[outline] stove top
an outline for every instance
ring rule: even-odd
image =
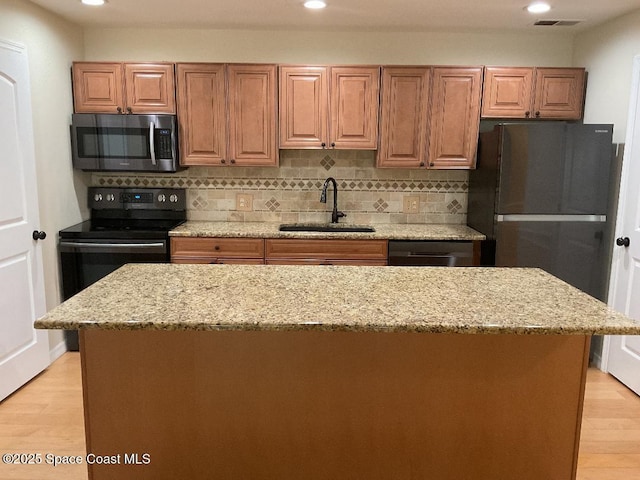
[[[144,188],[108,188],[94,187],[89,189],[89,205],[91,209],[91,219],[59,231],[60,238],[67,239],[133,239],[166,238],[169,231],[182,223],[186,220],[186,193],[184,189]]]

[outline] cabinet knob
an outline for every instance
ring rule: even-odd
[[[422,167],[426,166],[425,165],[425,162],[420,162],[419,166]]]
[[[230,163],[233,164],[237,163],[236,162],[236,160],[234,159],[230,159]]]
[[[537,118],[540,117],[540,113],[541,112],[537,111],[536,110],[535,115]]]
[[[122,109],[119,105],[117,108],[117,113],[122,113]]]
[[[220,250],[220,246],[216,245],[215,247],[214,245],[214,250],[217,251],[219,251]]]
[[[225,159],[221,159],[221,164],[225,164],[226,162],[226,160]]]
[[[526,111],[525,113],[525,117],[528,118],[530,117],[530,111]]]
[[[616,244],[619,246],[629,247],[630,243],[630,241],[629,237],[620,237],[616,239]]]
[[[332,142],[331,145],[332,148],[335,148],[336,145],[335,142]]]
[[[430,167],[434,167],[435,165],[435,163],[431,162],[429,165]]]
[[[323,149],[326,148],[326,144],[327,143],[323,142],[322,141],[321,146]]]
[[[42,231],[35,230],[32,232],[32,236],[33,240],[44,240],[46,237],[46,232]]]
[[[128,114],[132,114],[132,109],[131,107],[127,107],[126,109]]]

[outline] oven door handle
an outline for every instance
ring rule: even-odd
[[[59,245],[63,247],[77,247],[100,248],[138,248],[161,247],[165,247],[165,242],[153,243],[100,243],[78,242],[60,242]]]
[[[151,160],[153,166],[157,165],[156,159],[155,148],[155,142],[154,138],[155,130],[155,126],[154,122],[150,122],[149,131],[149,141]]]

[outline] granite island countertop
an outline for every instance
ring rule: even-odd
[[[258,238],[297,238],[320,239],[373,239],[406,240],[464,240],[469,241],[486,239],[484,235],[465,225],[449,224],[370,224],[376,230],[372,232],[282,232],[278,230],[280,223],[270,222],[224,222],[188,221],[170,231],[169,236],[182,237],[235,237]]]
[[[479,268],[315,266],[128,264],[100,280],[52,310],[35,322],[35,327],[43,329],[178,330],[258,330],[407,331],[433,333],[505,334],[640,334],[640,323],[610,309],[601,302],[539,269],[513,268]]]

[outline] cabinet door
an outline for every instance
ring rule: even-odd
[[[74,109],[76,113],[117,113],[123,111],[124,105],[123,72],[121,63],[89,62],[73,62],[73,79]]]
[[[536,118],[559,119],[578,119],[582,118],[585,81],[585,71],[581,68],[537,68],[535,78],[535,89],[534,114]]]
[[[382,91],[380,141],[377,158],[377,167],[396,167],[413,168],[425,165],[427,152],[427,133],[429,93],[429,89],[431,70],[427,67],[406,68],[398,67],[384,67],[382,75]]]
[[[170,242],[171,254],[171,262],[176,263],[241,263],[260,264],[264,263],[264,240],[255,238],[222,238],[200,237],[172,237]]]
[[[177,64],[178,112],[180,134],[180,164],[185,165],[218,165],[226,159],[227,135],[225,84],[225,70],[223,64]]]
[[[527,67],[485,67],[484,86],[482,108],[482,117],[491,118],[530,118],[531,110],[533,79],[533,68]]]
[[[482,75],[482,67],[438,67],[433,69],[429,159],[429,168],[458,169],[465,169],[472,168],[475,164],[475,156],[478,138]]]
[[[380,72],[379,67],[331,67],[330,100],[331,110],[330,143],[331,147],[346,149],[377,149],[379,94]]]
[[[155,113],[175,114],[175,94],[174,65],[170,63],[124,63],[126,98],[126,108],[129,113],[140,114]]]
[[[282,260],[289,262],[295,260],[300,260],[313,262],[319,260],[356,260],[387,261],[388,241],[384,240],[317,239],[265,239],[265,256],[268,263]]]
[[[321,148],[328,143],[328,90],[327,67],[309,67],[283,66],[280,69],[279,126],[279,148]]]
[[[276,102],[277,98],[276,65],[246,65],[232,64],[227,66],[228,72],[229,100],[229,151],[230,163],[238,165],[278,166]]]

